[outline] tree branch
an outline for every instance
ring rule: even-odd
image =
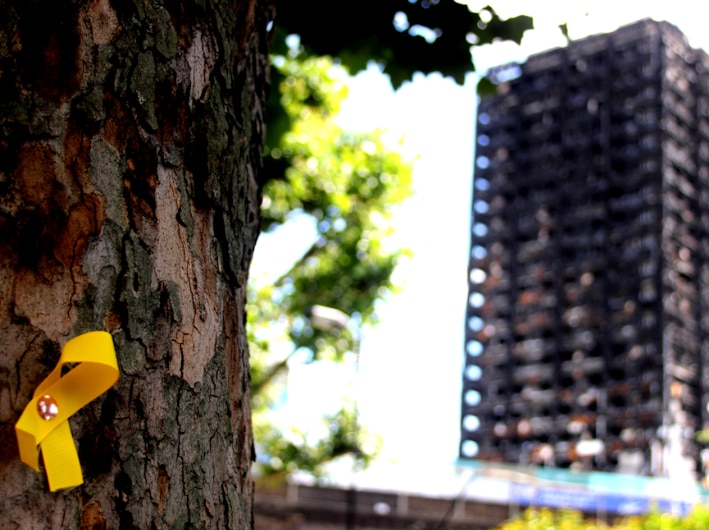
[[[282,360],[271,366],[260,380],[251,384],[251,394],[252,396],[256,395],[278,375],[287,367],[287,364],[290,359],[295,354],[295,350]]]

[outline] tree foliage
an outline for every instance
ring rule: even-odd
[[[267,458],[260,460],[260,472],[270,474],[302,469],[317,473],[322,462],[348,452],[367,457],[355,433],[356,416],[350,403],[337,415],[323,419],[325,437],[313,442],[307,433],[279,424],[269,410],[282,391],[278,384],[294,352],[307,352],[308,359],[341,359],[345,353],[356,350],[360,326],[376,322],[375,304],[394,289],[390,278],[398,260],[406,251],[388,249],[384,242],[390,229],[388,222],[393,208],[410,194],[411,169],[400,156],[385,146],[380,132],[364,134],[340,130],[334,119],[346,94],[341,72],[357,73],[374,60],[397,88],[417,72],[439,72],[462,83],[466,73],[474,70],[470,47],[503,38],[520,42],[523,32],[533,26],[530,17],[522,16],[502,21],[490,6],[477,13],[451,0],[394,0],[382,3],[375,0],[346,4],[313,0],[297,3],[277,0],[276,28],[272,46],[272,84],[262,180],[265,184],[262,214],[263,230],[270,232],[299,216],[307,216],[316,228],[312,245],[276,282],[260,285],[251,281],[249,312],[254,422],[258,445]],[[357,324],[340,329],[320,330],[305,315],[314,304],[333,307],[352,317]],[[339,75],[333,75],[335,65],[341,66]]]
[[[586,520],[580,512],[572,510],[565,510],[555,511],[545,508],[528,508],[521,515],[502,524],[497,530],[549,530],[553,529],[562,530],[610,530],[604,523]]]
[[[323,419],[326,436],[313,442],[308,433],[280,423],[268,409],[283,390],[279,380],[294,352],[306,352],[307,360],[338,359],[357,349],[359,326],[376,321],[375,303],[393,289],[391,274],[403,250],[386,248],[385,239],[390,232],[389,221],[393,208],[411,193],[411,168],[399,154],[386,146],[380,132],[358,133],[342,130],[335,119],[347,92],[342,69],[335,66],[330,58],[305,56],[293,45],[287,54],[272,57],[279,81],[276,93],[287,116],[288,127],[269,137],[278,143],[266,145],[264,163],[267,178],[262,209],[262,224],[267,233],[298,217],[307,217],[315,228],[312,244],[279,279],[261,285],[256,277],[251,281],[249,311],[255,434],[260,448],[267,458],[260,460],[260,472],[270,474],[302,469],[316,473],[323,462],[347,453],[365,456],[355,436],[356,415],[350,402],[339,414]],[[357,320],[357,326],[322,330],[313,325],[307,315],[310,308],[316,305],[333,307]]]
[[[611,524],[584,518],[580,512],[573,510],[564,510],[556,511],[546,508],[530,508],[524,511],[521,515],[502,524],[497,530],[641,530],[703,530],[709,528],[709,507],[703,506],[697,506],[689,515],[682,516],[654,511],[647,515],[622,518]]]
[[[490,6],[478,12],[472,12],[466,5],[449,0],[365,0],[347,3],[337,3],[326,0],[310,0],[298,3],[287,0],[276,1],[278,28],[284,33],[294,33],[300,35],[308,53],[337,57],[353,74],[365,68],[370,60],[377,62],[389,76],[395,88],[418,72],[427,73],[437,72],[451,77],[462,85],[466,73],[474,70],[470,50],[472,45],[486,44],[498,39],[520,42],[524,31],[532,28],[532,18],[523,15],[503,21]]]

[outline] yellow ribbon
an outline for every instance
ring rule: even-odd
[[[69,426],[68,418],[108,389],[118,380],[119,372],[113,342],[110,333],[98,331],[83,334],[66,343],[57,366],[37,388],[16,425],[16,433],[21,461],[39,472],[38,456],[41,449],[50,491],[73,487],[84,483],[76,449]],[[62,376],[63,366],[77,364],[69,372]]]

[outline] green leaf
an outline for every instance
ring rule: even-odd
[[[477,87],[477,93],[482,96],[483,95],[492,95],[496,93],[497,89],[497,85],[490,80],[490,79],[486,77],[482,77],[478,82]]]

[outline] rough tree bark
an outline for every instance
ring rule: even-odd
[[[247,273],[258,232],[260,195],[256,172],[260,162],[270,6],[258,0],[0,0],[0,527],[5,528],[252,528],[251,436],[244,302]],[[13,426],[37,385],[55,365],[64,342],[89,330],[108,330],[113,336],[122,375],[117,385],[70,420],[85,478],[84,486],[50,494],[45,477],[19,462]]]

